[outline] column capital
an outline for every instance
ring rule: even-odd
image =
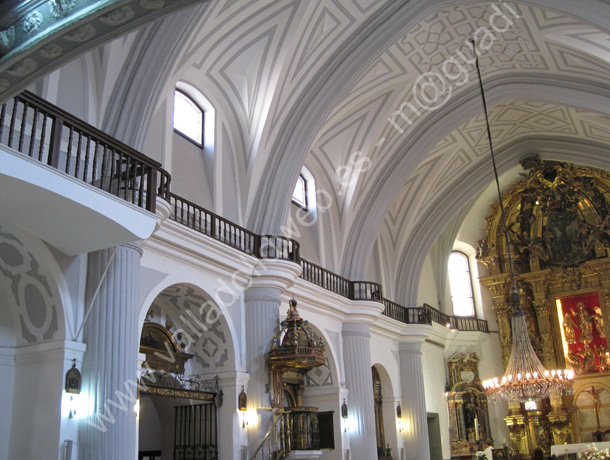
[[[260,259],[253,269],[250,287],[246,292],[246,297],[248,297],[248,292],[255,288],[274,288],[279,290],[280,294],[292,286],[301,273],[301,269],[300,265],[289,261],[273,259]]]
[[[384,307],[383,303],[374,301],[352,301],[349,306],[349,310],[344,319],[345,322],[357,324],[357,323],[369,325],[379,319],[385,307]]]
[[[141,241],[136,241],[123,244],[117,247],[117,250],[122,249],[130,250],[138,252],[138,253],[140,257],[143,255],[143,251]]]
[[[342,336],[359,336],[363,337],[370,338],[370,323],[364,322],[344,322],[342,326]]]
[[[420,348],[424,341],[428,338],[431,333],[433,328],[431,325],[419,324],[410,324],[404,326],[401,332],[400,341],[400,345],[407,344],[419,344]]]
[[[424,341],[399,342],[399,354],[422,354],[422,348]]]

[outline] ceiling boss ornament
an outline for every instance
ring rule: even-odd
[[[512,306],[512,346],[509,361],[504,374],[501,378],[494,378],[481,382],[487,395],[504,399],[510,402],[524,403],[547,398],[554,393],[563,393],[571,391],[574,374],[573,370],[555,370],[549,371],[545,369],[535,352],[530,341],[526,319],[521,306],[519,291],[517,287],[510,248],[510,241],[505,210],[497,172],[487,108],[479,61],[474,40],[471,41],[476,56],[475,61],[480,87],[488,137],[490,152],[497,189],[508,258],[511,287],[510,302]]]

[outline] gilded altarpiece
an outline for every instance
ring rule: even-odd
[[[610,175],[603,171],[556,162],[545,162],[534,159],[524,162],[524,180],[515,183],[503,196],[517,282],[532,344],[546,369],[567,368],[575,369],[574,396],[555,397],[526,408],[524,404],[509,404],[510,412],[506,419],[517,458],[529,458],[536,447],[541,447],[548,456],[552,444],[589,442],[610,428],[610,392],[607,403],[603,392],[610,386],[609,359],[607,346],[608,310],[610,304]],[[490,274],[480,279],[492,294],[497,318],[504,367],[506,367],[512,345],[509,267],[500,210],[497,201],[487,219],[487,238],[477,242],[477,259],[486,266]]]
[[[447,362],[450,390],[447,395],[450,421],[450,446],[452,458],[466,457],[471,458],[478,450],[482,450],[487,445],[493,445],[489,423],[488,402],[479,377],[478,367],[479,359],[475,353],[457,353],[449,358]]]

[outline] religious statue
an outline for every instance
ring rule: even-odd
[[[475,428],[476,410],[475,403],[469,402],[465,405],[465,411],[466,427],[469,428]]]
[[[594,318],[595,326],[601,339],[606,339],[606,335],[604,325],[603,317],[601,309],[599,306],[595,306],[597,307],[594,307]]]
[[[587,345],[593,341],[592,324],[592,318],[582,302],[579,302],[578,306],[578,325],[581,331],[580,336],[580,340],[583,344]]]
[[[477,246],[476,251],[476,259],[479,259],[484,257],[488,257],[489,253],[489,249],[487,241],[487,238],[481,240],[476,241]]]
[[[570,351],[566,357],[566,363],[568,367],[576,372],[580,372],[581,363],[580,362],[580,356],[572,351]]]
[[[585,346],[583,350],[579,355],[582,359],[580,369],[580,373],[584,374],[596,372],[597,370],[595,359],[595,355],[593,351],[589,346]]]
[[[575,344],[576,340],[575,329],[577,326],[572,317],[571,313],[567,312],[564,316],[563,321],[564,334],[566,342],[569,344]]]

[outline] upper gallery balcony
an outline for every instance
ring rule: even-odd
[[[5,103],[0,110],[0,219],[32,233],[69,256],[147,238],[153,233],[157,220],[154,214],[158,187],[165,191],[170,178],[156,162],[32,94],[25,93]]]

